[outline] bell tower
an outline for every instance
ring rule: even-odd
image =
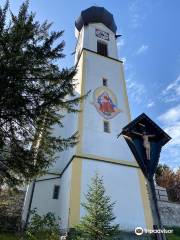
[[[79,134],[79,142],[73,149],[69,149],[60,154],[49,174],[55,173],[59,173],[59,178],[55,181],[51,176],[52,181],[39,182],[35,189],[31,210],[35,207],[40,208],[39,212],[43,214],[49,209],[61,218],[61,228],[69,228],[79,223],[80,219],[85,213],[81,205],[84,200],[84,193],[86,193],[92,177],[98,172],[103,178],[106,193],[111,197],[112,202],[116,202],[114,209],[114,213],[116,217],[116,222],[120,224],[121,228],[133,230],[137,226],[152,229],[152,219],[150,209],[148,196],[144,177],[125,140],[121,137],[117,139],[117,135],[131,120],[123,68],[123,62],[118,58],[118,54],[116,34],[117,28],[112,14],[102,7],[93,6],[81,12],[80,16],[75,22],[75,35],[77,39],[75,54],[75,64],[77,68],[77,74],[76,78],[78,82],[76,89],[77,94],[81,96],[90,91],[90,93],[86,99],[80,103],[80,111],[77,115],[69,114],[65,117],[63,129],[56,129],[55,134],[59,131],[61,135],[68,136],[77,130]],[[49,199],[52,195],[52,191],[54,184],[59,186],[60,191],[59,196],[55,203],[53,199]],[[40,199],[46,199],[46,206],[40,203]]]
[[[103,177],[105,186],[107,192],[116,203],[115,208],[116,221],[125,228],[131,229],[137,226],[148,227],[152,227],[152,220],[149,206],[149,202],[144,177],[128,146],[122,137],[117,140],[117,136],[123,127],[131,121],[130,113],[123,70],[123,63],[118,57],[116,33],[117,28],[112,14],[102,7],[93,6],[81,12],[80,16],[75,23],[75,33],[77,41],[75,56],[75,63],[78,69],[77,78],[79,82],[77,90],[80,95],[83,95],[89,91],[91,91],[87,99],[81,103],[80,107],[81,111],[78,116],[77,127],[80,136],[79,143],[76,149],[76,157],[74,157],[74,173],[72,172],[70,200],[70,209],[69,222],[71,226],[77,223],[81,217],[85,214],[83,208],[79,205],[84,199],[83,193],[87,192],[88,186],[93,175],[97,172]]]
[[[116,32],[117,28],[112,15],[108,11],[101,7],[91,7],[86,10],[82,11],[80,17],[76,20],[75,25],[75,35],[77,39],[76,52],[75,61],[77,61],[79,56],[82,49],[86,49],[94,52],[98,52],[104,49],[104,55],[107,56],[111,58],[118,59],[117,47],[116,42]],[[101,47],[100,43],[105,45],[103,49],[101,49]],[[91,24],[88,24],[90,20]],[[97,14],[101,14],[102,15],[97,15]],[[100,11],[102,12],[104,13],[100,13]],[[107,47],[107,51],[105,50]]]

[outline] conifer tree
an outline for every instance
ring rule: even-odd
[[[100,240],[113,239],[118,233],[119,224],[114,224],[113,221],[115,220],[115,216],[113,214],[113,207],[115,203],[111,203],[110,197],[105,195],[105,189],[103,185],[103,179],[96,173],[95,177],[92,179],[92,183],[89,187],[88,193],[85,196],[86,200],[82,205],[86,211],[86,215],[81,219],[80,223],[77,228],[79,232],[82,237],[81,239],[94,240]]]
[[[77,97],[75,94],[75,87],[76,83],[74,79],[76,72],[76,67],[61,69],[57,61],[64,57],[63,51],[65,43],[59,39],[63,36],[63,31],[51,31],[52,24],[46,21],[41,24],[35,20],[35,14],[28,11],[28,0],[21,5],[18,15],[14,15],[9,9],[8,0],[4,7],[0,7],[0,183],[4,182],[14,185],[30,180],[39,175],[51,165],[56,151],[61,151],[68,147],[72,147],[77,141],[77,136],[75,132],[68,138],[53,135],[53,126],[58,125],[63,128],[62,120],[64,116],[69,113],[76,113],[78,110],[78,104],[85,97]]]

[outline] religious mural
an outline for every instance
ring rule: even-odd
[[[108,120],[113,118],[121,111],[117,106],[117,99],[113,92],[108,88],[106,87],[100,87],[96,89],[95,88],[93,95],[93,104],[101,116]]]

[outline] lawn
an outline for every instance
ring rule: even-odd
[[[173,231],[174,229],[173,234],[167,234],[166,236],[167,240],[180,240],[180,228],[178,227],[173,227]],[[171,229],[170,227],[169,229]]]
[[[20,240],[20,236],[12,234],[5,233],[1,234],[0,232],[0,240]],[[180,240],[180,233],[179,231],[175,231],[174,234],[167,234],[166,236],[167,240]]]
[[[18,240],[21,238],[13,234],[3,233],[2,235],[0,232],[0,240]]]
[[[180,240],[180,234],[179,236],[174,234],[170,234],[165,238],[168,240]]]

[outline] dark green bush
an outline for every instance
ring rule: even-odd
[[[21,220],[19,216],[14,216],[4,215],[0,215],[0,232],[15,232],[19,231],[20,225],[21,223],[20,222]]]
[[[60,238],[60,229],[54,214],[50,213],[50,212],[42,216],[38,215],[35,210],[31,215],[31,219],[26,231],[22,239],[25,240],[59,240]]]

